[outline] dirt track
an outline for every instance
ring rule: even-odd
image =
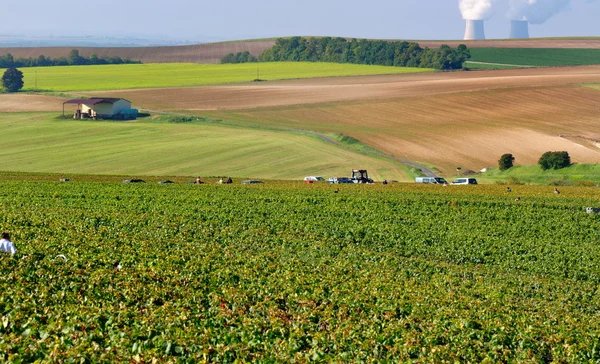
[[[460,72],[329,78],[270,82],[240,85],[161,89],[159,93],[156,89],[94,92],[94,95],[121,97],[127,98],[139,107],[152,109],[186,111],[229,110],[347,101],[382,99],[419,96],[514,87],[548,86],[592,82],[600,82],[600,66],[588,66],[583,67]]]

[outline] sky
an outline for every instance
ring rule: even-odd
[[[310,36],[338,36],[362,38],[422,40],[431,39],[441,39],[445,40],[462,39],[464,32],[464,26],[457,0],[251,0],[104,0],[97,2],[74,0],[23,0],[7,2],[0,7],[0,35],[51,36],[92,36],[133,37],[187,41],[219,41],[299,35]],[[541,25],[530,25],[531,37],[572,36],[600,36],[600,0],[571,0],[569,8],[553,17]],[[495,0],[493,14],[486,24],[486,38],[507,38],[509,31],[509,24],[506,16],[509,0]]]

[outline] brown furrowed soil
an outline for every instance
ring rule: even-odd
[[[62,111],[62,104],[64,100],[60,98],[51,96],[26,94],[16,93],[18,94],[0,94],[0,112],[26,112],[30,111],[34,112],[47,111]]]
[[[567,150],[575,163],[600,163],[600,149],[586,141],[600,139],[600,91],[580,86],[583,82],[600,82],[600,66],[583,67],[466,72],[387,76],[377,76],[286,81],[258,84],[181,89],[128,91],[105,93],[126,97],[142,108],[183,112],[238,122],[337,133],[351,136],[370,146],[397,157],[434,165],[449,174],[458,166],[474,170],[496,166],[499,155],[512,152],[520,165],[534,164],[545,151]]]
[[[15,58],[23,57],[28,58],[36,58],[41,55],[53,58],[68,57],[70,51],[75,48],[79,50],[81,56],[88,57],[92,52],[101,57],[112,57],[117,56],[147,63],[219,63],[221,58],[227,54],[248,51],[257,56],[265,50],[270,48],[275,44],[275,40],[257,40],[255,41],[240,41],[177,46],[141,47],[6,47],[0,48],[0,56],[10,52]],[[417,41],[422,47],[437,48],[444,44],[455,47],[462,43],[473,48],[489,47],[500,48],[587,48],[600,49],[600,38],[580,39],[568,39],[539,39],[517,40],[447,41]]]
[[[507,70],[495,71],[447,72],[416,74],[345,77],[251,83],[239,85],[181,88],[132,90],[93,92],[88,95],[124,97],[140,107],[149,109],[169,111],[196,111],[245,109],[362,100],[378,100],[402,97],[411,97],[470,91],[478,91],[501,88],[514,88],[538,86],[551,86],[589,82],[600,82],[600,66]]]

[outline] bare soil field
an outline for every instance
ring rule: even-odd
[[[600,66],[583,67],[466,72],[389,76],[376,76],[286,81],[260,84],[164,90],[160,92],[145,90],[106,94],[127,97],[143,108],[185,112],[239,122],[344,134],[351,136],[370,146],[397,157],[438,166],[444,173],[452,173],[457,166],[474,170],[496,166],[499,156],[505,153],[514,153],[517,164],[533,165],[544,152],[552,150],[568,150],[575,163],[600,163],[600,149],[585,140],[600,139],[600,92],[580,85],[585,82],[600,82]]]
[[[67,57],[72,48],[77,48],[83,57],[88,57],[92,52],[101,57],[117,56],[147,63],[219,63],[220,59],[227,54],[248,51],[257,56],[265,50],[270,48],[275,44],[275,40],[257,40],[255,41],[244,41],[213,43],[179,46],[143,47],[24,47],[0,47],[0,56],[10,52],[14,57],[37,57],[41,55],[54,58],[63,56]],[[465,44],[469,47],[478,48],[487,47],[508,48],[587,48],[600,49],[600,38],[592,38],[588,39],[540,39],[518,40],[448,41],[417,41],[422,47],[439,48],[443,43],[454,47],[460,44]]]
[[[589,82],[600,82],[600,66],[587,66],[585,67],[529,69],[490,71],[454,72],[418,74],[367,76],[328,78],[251,83],[227,86],[216,86],[185,88],[153,89],[97,92],[89,93],[95,95],[127,98],[139,107],[167,111],[191,111],[232,110],[360,100],[378,100],[402,97],[411,97],[470,91],[478,91],[508,87],[513,88],[539,86],[551,86]]]
[[[149,47],[55,47],[15,48],[0,48],[0,56],[10,52],[14,57],[35,58],[41,55],[52,58],[67,57],[72,49],[77,48],[81,56],[87,57],[94,52],[98,57],[112,57],[116,56],[146,63],[206,63],[210,64],[219,63],[221,58],[227,54],[248,51],[256,56],[274,45],[274,41],[268,40],[266,41],[245,41],[201,44],[197,45],[173,46]]]
[[[600,139],[600,92],[574,85],[559,86],[537,86],[493,89],[452,93],[409,96],[396,98],[327,104],[245,110],[232,112],[213,112],[206,115],[242,121],[339,133],[357,138],[364,143],[394,156],[434,165],[451,174],[456,166],[474,170],[496,166],[499,156],[505,153],[513,153],[520,165],[536,164],[539,157],[546,151],[567,150],[575,163],[600,163],[600,148],[586,141]]]
[[[28,112],[51,111],[57,111],[62,110],[62,104],[64,100],[60,98],[51,96],[26,94],[0,94],[0,112]]]
[[[579,48],[596,49],[600,49],[600,38],[592,38],[588,39],[525,39],[515,40],[511,39],[503,40],[486,40],[464,41],[417,41],[422,47],[437,48],[444,44],[455,47],[461,44],[465,44],[470,48],[570,48],[575,49]]]

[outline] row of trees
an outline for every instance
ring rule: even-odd
[[[0,68],[33,67],[57,66],[76,65],[91,65],[114,64],[138,64],[142,62],[138,61],[134,61],[129,59],[123,59],[119,57],[98,57],[94,52],[88,57],[82,57],[77,49],[72,49],[68,56],[64,57],[52,58],[41,55],[35,58],[14,58],[12,54],[8,53],[0,57]]]
[[[243,52],[239,52],[235,54],[231,53],[228,54],[222,58],[221,57],[221,62],[222,64],[231,63],[235,64],[240,63],[244,63],[257,62],[258,60],[256,57],[247,51]]]
[[[347,63],[376,65],[433,68],[443,70],[461,69],[465,61],[470,58],[470,53],[466,45],[459,45],[456,49],[445,45],[437,49],[422,48],[417,43],[402,41],[377,41],[363,39],[359,40],[353,39],[349,41],[344,38],[338,38],[326,37],[322,38],[308,37],[279,38],[273,47],[263,52],[259,57],[260,61],[298,61]]]
[[[538,163],[543,170],[555,169],[559,169],[571,166],[571,160],[568,152],[564,151],[556,151],[554,152],[550,151],[543,154],[538,161]],[[507,170],[513,167],[515,158],[512,154],[505,154],[498,160],[500,170],[503,171]]]

